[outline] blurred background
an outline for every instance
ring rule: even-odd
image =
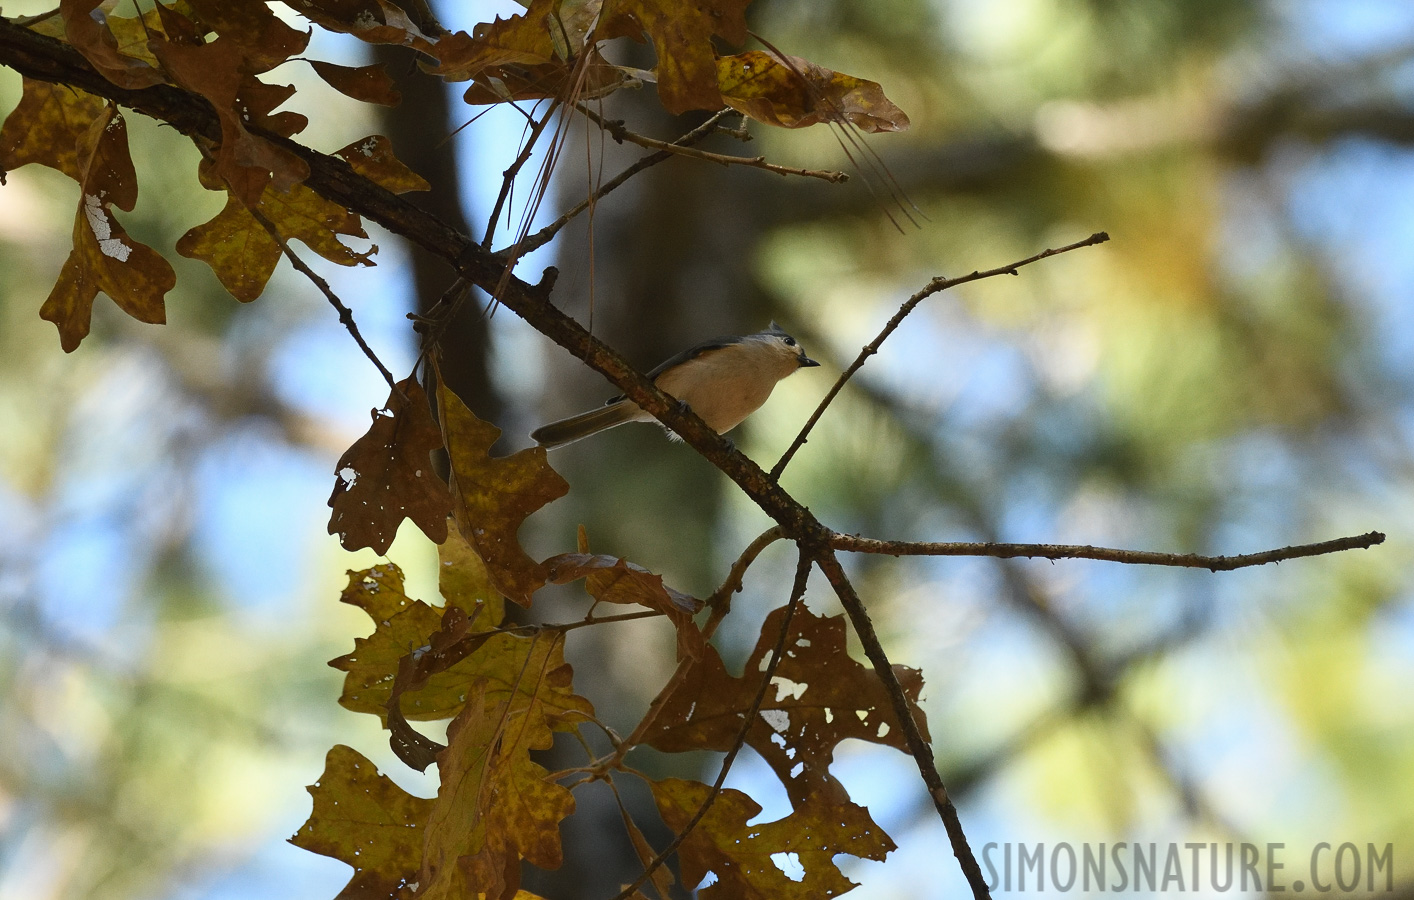
[[[1227,555],[1381,529],[1391,538],[1380,548],[1220,575],[1078,562],[856,559],[852,568],[894,660],[922,668],[934,747],[975,849],[992,842],[1285,842],[1293,871],[1317,841],[1394,844],[1395,891],[1414,897],[1414,368],[1414,6],[1406,0],[812,0],[755,0],[751,26],[787,52],[878,82],[914,121],[910,132],[867,139],[919,212],[873,197],[862,172],[842,187],[670,160],[615,193],[557,243],[521,263],[524,278],[558,264],[557,303],[645,368],[698,339],[783,323],[824,366],[790,378],[734,439],[769,467],[839,372],[907,297],[933,277],[997,266],[1105,229],[1113,241],[928,299],[843,393],[784,476],[784,485],[834,528],[894,539],[1056,541]],[[436,784],[396,763],[376,722],[336,706],[342,676],[324,664],[369,631],[366,616],[337,602],[345,574],[377,558],[343,552],[325,532],[334,463],[388,392],[321,298],[285,266],[247,308],[226,297],[204,266],[181,258],[164,328],[139,325],[100,299],[91,336],[69,357],[37,313],[67,254],[77,187],[58,173],[26,166],[0,192],[0,899],[333,897],[349,867],[283,843],[311,810],[307,793],[331,743],[352,744],[407,789],[429,796]],[[626,555],[701,596],[767,522],[711,466],[649,426],[631,426],[553,454],[573,491],[529,522],[521,537],[539,555],[569,550],[582,522],[596,551]],[[521,133],[517,116],[498,111],[444,142],[472,113],[399,54],[317,32],[308,55],[352,64],[381,59],[404,81],[405,105],[384,115],[343,99],[293,62],[273,74],[302,88],[292,105],[315,118],[302,140],[327,152],[378,131],[440,189],[420,199],[478,236]],[[514,451],[534,425],[602,401],[611,388],[506,311],[463,320],[447,377]],[[840,860],[863,898],[946,898],[965,890],[910,759],[892,750],[845,744],[834,771],[900,846],[885,864]],[[389,368],[406,372],[414,356],[405,317],[447,286],[447,273],[373,228],[379,267],[348,273],[318,261]],[[578,685],[611,724],[629,728],[672,667],[672,638],[650,623],[578,630],[568,646]],[[164,252],[223,199],[195,188],[196,152],[173,131],[127,116],[142,191],[128,230]],[[616,811],[589,790],[566,826],[566,867],[526,882],[551,897],[609,897],[634,871]],[[778,545],[759,560],[718,639],[729,665],[746,659],[766,612],[785,601],[794,560]],[[572,128],[544,221],[642,154]],[[708,148],[817,169],[851,165],[828,129],[782,132],[752,125],[753,145],[716,137]],[[665,117],[649,90],[614,95],[605,111],[658,138],[674,138],[701,119]],[[389,555],[408,571],[411,595],[435,599],[435,548],[406,528]],[[748,750],[729,781],[783,816],[786,797]],[[717,760],[641,753],[648,772],[712,778]],[[517,10],[506,3],[439,4],[452,29]],[[583,612],[581,595],[548,593],[530,614],[559,622]],[[20,77],[0,71],[0,111],[19,102]],[[807,600],[819,613],[839,611],[825,584],[812,581]],[[41,12],[42,3],[7,3],[7,16]],[[629,47],[615,61],[652,64]]]

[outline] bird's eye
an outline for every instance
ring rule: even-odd
[[[792,347],[796,346],[797,342],[794,338],[787,336],[783,338],[785,345]]]

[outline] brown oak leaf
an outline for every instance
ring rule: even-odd
[[[800,128],[823,122],[849,123],[865,132],[893,132],[905,130],[910,124],[907,116],[885,96],[878,83],[835,72],[800,58],[755,50],[717,60],[718,83],[723,97],[728,104],[742,113],[767,124],[788,128]]]
[[[701,657],[706,643],[692,616],[702,608],[702,602],[665,584],[663,578],[632,562],[614,556],[589,554],[585,529],[581,526],[578,539],[579,552],[560,554],[545,561],[550,582],[560,585],[583,577],[587,592],[598,602],[641,605],[662,613],[673,623],[678,633],[678,657]]]
[[[600,8],[599,0],[533,0],[524,14],[477,25],[471,36],[462,31],[445,37],[437,44],[436,53],[439,63],[429,71],[454,81],[473,80],[463,97],[466,103],[482,104],[565,96],[573,90],[580,99],[602,97],[630,81],[623,70],[608,63],[588,41],[590,29]]]
[[[687,4],[672,0],[604,0],[598,37],[614,34],[646,33],[654,45],[659,99],[665,109],[676,115],[694,109],[719,109],[722,102],[712,38],[717,35],[734,45],[744,44],[748,36],[744,11],[751,0],[708,0]],[[636,30],[627,20],[637,24]]]
[[[410,795],[379,772],[374,764],[352,748],[338,744],[327,753],[325,770],[317,782],[307,788],[314,800],[312,815],[289,841],[297,847],[346,862],[354,868],[354,875],[335,900],[410,900],[417,891],[427,822],[435,801]]]
[[[848,656],[844,617],[819,617],[803,607],[794,614],[783,655],[746,742],[768,762],[797,806],[814,796],[844,802],[848,798],[843,786],[828,773],[836,744],[852,738],[905,749],[904,737],[878,674]],[[741,677],[729,676],[719,655],[711,645],[668,700],[646,736],[648,744],[670,753],[704,749],[728,751],[735,741],[758,689],[760,676],[778,639],[784,606],[772,612],[763,624],[761,635]],[[911,702],[916,703],[922,687],[922,673],[904,666],[893,667]],[[926,736],[926,717],[915,705],[914,718]]]
[[[349,67],[316,60],[309,60],[310,65],[321,78],[332,87],[349,97],[365,102],[388,106],[397,106],[401,101],[401,95],[383,64],[375,64],[358,67]]]
[[[159,253],[129,237],[111,211],[110,205],[130,212],[136,204],[138,185],[129,153],[124,119],[113,105],[92,122],[80,143],[76,162],[82,191],[73,231],[73,248],[39,314],[59,328],[62,349],[71,353],[89,332],[93,302],[99,291],[108,295],[122,310],[140,321],[159,325],[165,321],[164,295],[175,285],[175,271]]]
[[[163,40],[154,36],[151,47],[165,69],[179,85],[204,97],[210,102],[220,121],[222,138],[215,155],[215,172],[244,203],[254,206],[258,203],[267,185],[272,183],[282,193],[309,176],[308,164],[295,154],[247,130],[243,116],[251,96],[248,49],[233,38],[223,37],[209,43],[192,45]],[[246,94],[245,103],[241,98],[243,88]]]
[[[139,89],[161,83],[166,80],[161,70],[146,61],[120,52],[117,39],[108,26],[102,0],[60,0],[59,8],[65,29],[65,37],[103,76],[116,85],[129,89]]]
[[[404,10],[386,0],[293,0],[289,4],[295,11],[328,30],[351,34],[367,43],[397,44],[412,47],[422,52],[431,54],[437,41],[423,32]]]
[[[351,551],[367,546],[385,555],[404,517],[412,520],[435,544],[446,540],[447,518],[452,510],[452,495],[433,469],[429,454],[442,445],[441,433],[432,417],[425,393],[413,378],[400,382],[391,393],[383,410],[372,410],[373,426],[343,454],[336,466],[336,482],[328,504],[333,510],[328,528],[329,534],[338,534],[344,548]]]
[[[858,886],[840,872],[833,860],[839,853],[881,862],[896,847],[889,837],[870,817],[866,808],[814,794],[797,805],[789,816],[773,822],[751,825],[746,823],[761,813],[761,807],[744,793],[724,788],[709,811],[679,847],[682,881],[688,888],[699,886],[709,872],[716,876],[716,882],[696,893],[703,900],[794,900],[812,900],[837,896]],[[674,778],[650,783],[657,806],[667,826],[677,832],[686,827],[710,793],[708,785]],[[778,858],[798,869],[789,873],[776,863]]]
[[[391,143],[387,137],[375,134],[350,144],[334,154],[346,161],[355,172],[395,194],[430,190],[430,184],[394,156]]]
[[[83,181],[79,165],[79,145],[96,119],[105,114],[107,103],[103,99],[73,88],[25,78],[21,101],[6,119],[0,131],[0,171],[13,170],[30,163],[38,163],[53,168],[78,181]]]
[[[527,448],[507,457],[493,458],[488,453],[501,432],[498,428],[475,417],[443,381],[437,393],[452,471],[451,484],[458,527],[486,563],[498,591],[508,599],[528,608],[532,594],[548,581],[547,566],[530,558],[518,542],[517,533],[525,519],[539,508],[569,492],[567,482],[549,466],[544,448]]]

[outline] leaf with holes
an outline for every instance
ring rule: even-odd
[[[722,96],[731,107],[759,121],[784,128],[800,128],[824,122],[847,123],[866,132],[895,132],[905,130],[910,124],[907,116],[885,96],[879,84],[824,68],[801,58],[757,51],[717,59],[717,77]]]
[[[154,324],[165,323],[164,295],[175,285],[175,271],[159,253],[129,237],[110,209],[111,205],[130,212],[136,204],[138,185],[129,152],[124,119],[113,105],[92,122],[79,145],[76,163],[83,189],[73,229],[73,248],[39,314],[58,327],[64,352],[72,352],[89,332],[93,301],[101,290],[121,308],[138,321]]]
[[[350,747],[336,744],[326,755],[326,768],[318,781],[307,788],[315,801],[312,815],[289,841],[298,847],[346,862],[356,870],[353,877],[337,897],[341,900],[384,898],[391,900],[410,900],[417,890],[427,823],[435,802],[408,794],[379,772],[374,764]]]
[[[498,428],[475,417],[439,378],[439,403],[452,470],[452,487],[458,527],[486,563],[497,590],[508,599],[528,608],[532,594],[548,581],[547,567],[528,556],[518,542],[517,533],[524,520],[538,509],[568,492],[569,484],[550,467],[543,447],[528,448],[504,458],[492,458],[488,452],[501,433]]]
[[[881,680],[872,670],[849,658],[843,617],[818,617],[802,606],[794,615],[782,658],[746,742],[764,758],[779,777],[796,806],[813,796],[847,801],[844,787],[828,773],[835,746],[841,741],[854,738],[906,750],[904,739]],[[667,752],[707,749],[725,751],[732,746],[758,690],[760,676],[777,641],[785,610],[784,606],[767,616],[757,645],[740,678],[730,676],[715,649],[710,647],[665,705],[646,736],[648,744]],[[906,666],[893,666],[914,708],[914,718],[926,736],[926,719],[916,704],[922,685],[921,673]]]
[[[753,825],[746,824],[763,810],[746,793],[724,788],[711,808],[679,847],[683,883],[690,889],[699,885],[710,872],[717,881],[696,894],[703,900],[785,900],[835,897],[856,887],[835,865],[834,856],[843,854],[881,862],[896,846],[861,806],[816,795],[806,798],[783,820]],[[655,802],[668,828],[680,833],[709,797],[709,786],[676,778],[651,783]]]
[[[351,711],[378,715],[386,727],[388,702],[401,659],[429,648],[447,612],[405,595],[402,571],[391,563],[352,573],[340,601],[364,609],[373,621],[376,629],[367,638],[355,638],[353,651],[330,661],[329,665],[347,673],[339,703]],[[466,692],[475,674],[460,670],[432,675],[416,694],[403,698],[406,717],[421,720],[449,719],[464,706]],[[471,619],[479,629],[495,627],[493,608],[477,614],[474,604],[470,610],[456,605],[464,620]]]
[[[328,528],[329,534],[338,534],[344,548],[351,551],[367,546],[384,555],[404,518],[410,519],[436,544],[446,539],[447,519],[452,509],[452,498],[447,486],[432,469],[430,453],[442,445],[441,433],[432,417],[425,392],[412,378],[399,382],[390,395],[383,410],[372,410],[373,426],[347,450],[336,465],[336,483],[328,503],[333,511]]]

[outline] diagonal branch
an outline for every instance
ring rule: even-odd
[[[806,443],[810,432],[845,384],[863,365],[869,357],[877,353],[883,343],[922,300],[932,295],[959,285],[1005,274],[1017,275],[1017,269],[1050,257],[1108,241],[1110,237],[1104,232],[1098,232],[1085,239],[1059,248],[1049,249],[1006,266],[984,271],[977,271],[955,278],[935,278],[905,302],[876,338],[863,348],[852,364],[846,369],[818,406],[790,446],[771,470],[771,478],[778,479],[797,451]]]
[[[867,656],[885,687],[909,749],[947,832],[951,846],[976,900],[989,900],[990,891],[962,827],[957,810],[937,769],[932,750],[913,717],[906,695],[884,651],[863,604],[833,550],[826,548],[819,551],[815,561],[830,582],[850,618]]]
[[[366,342],[354,321],[351,309],[340,300],[326,281],[301,260],[275,226],[258,208],[248,206],[247,210],[258,223],[266,230],[295,268],[307,277],[325,296],[338,313],[340,320],[367,358],[374,364],[395,393],[402,397],[402,393],[393,376]]]
[[[887,541],[835,533],[829,540],[831,548],[848,551],[896,556],[953,556],[1009,558],[1086,559],[1130,564],[1207,569],[1215,573],[1356,549],[1366,549],[1384,543],[1386,535],[1375,530],[1369,533],[1309,544],[1291,546],[1254,553],[1230,556],[1209,556],[1130,550],[1080,545],[979,542],[925,542]]]

